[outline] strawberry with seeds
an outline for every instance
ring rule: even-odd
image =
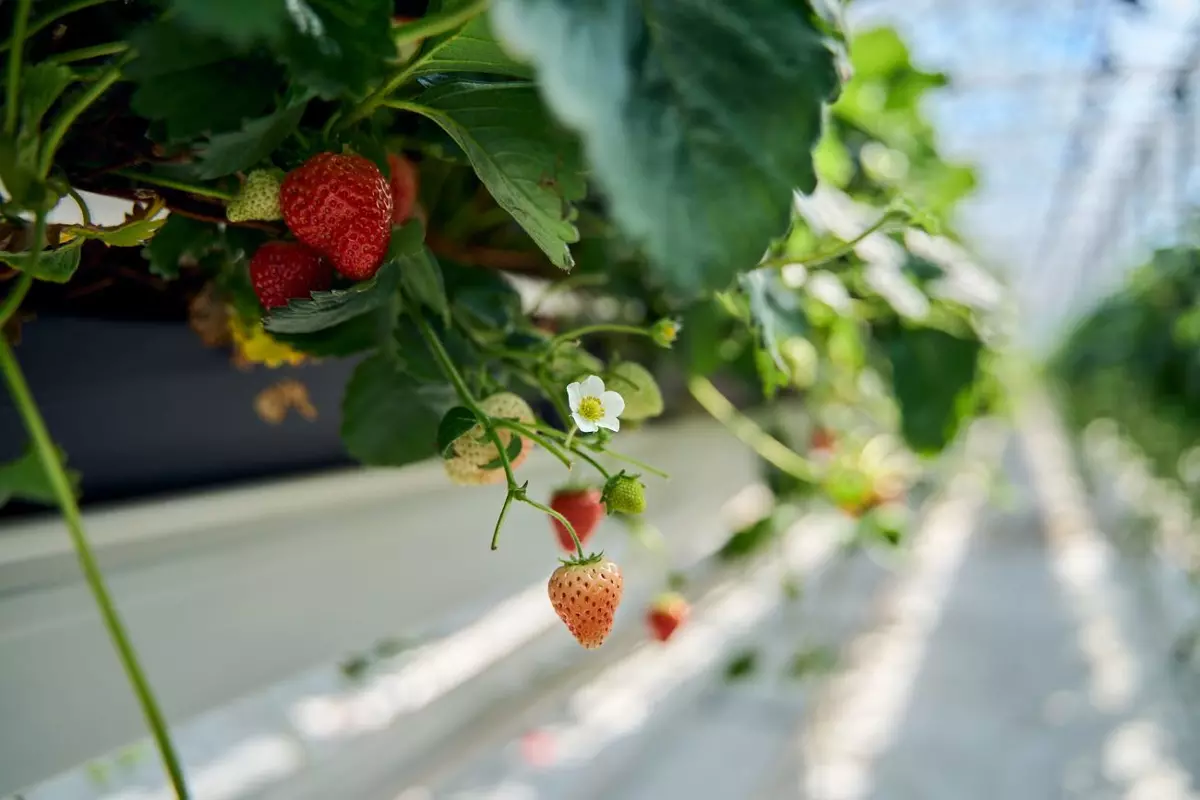
[[[264,307],[269,309],[288,305],[288,300],[296,298],[308,298],[313,291],[328,290],[332,284],[333,270],[330,264],[316,251],[300,243],[292,242],[272,241],[264,244],[256,251],[249,265],[249,274],[254,291]]]
[[[387,251],[393,214],[393,196],[389,181],[371,161],[361,156],[350,154],[320,153],[286,176],[280,188],[280,205],[285,222],[297,239],[327,256],[339,273],[352,280],[362,280],[372,277],[378,270]]]
[[[548,594],[556,613],[583,647],[593,649],[601,646],[612,628],[615,614],[623,593],[623,580],[619,566],[597,554],[582,559],[565,562],[552,575],[548,584]]]
[[[570,521],[582,545],[586,543],[605,514],[604,506],[601,501],[601,493],[598,489],[584,488],[575,489],[561,488],[551,496],[549,507]],[[577,549],[567,528],[558,519],[550,517],[552,524],[561,546],[567,553]]]
[[[679,593],[670,592],[659,595],[647,611],[646,620],[652,636],[658,641],[663,642],[667,641],[679,626],[685,622],[690,612],[690,607],[686,600]]]

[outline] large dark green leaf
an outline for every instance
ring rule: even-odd
[[[450,310],[441,269],[434,255],[426,248],[422,248],[415,253],[403,257],[399,265],[402,291],[437,314],[444,323],[449,323]]]
[[[374,349],[378,345],[387,321],[380,318],[385,313],[382,308],[373,313],[356,316],[332,327],[308,333],[283,334],[278,332],[272,334],[275,339],[303,353],[320,358],[335,357],[344,357]]]
[[[279,85],[279,70],[271,61],[260,56],[241,56],[229,45],[217,39],[197,34],[167,21],[142,28],[130,38],[139,55],[123,71],[137,85],[130,102],[133,110],[145,118],[163,121],[169,140],[185,140],[206,132],[220,132],[236,129],[246,117],[258,117],[270,108]]]
[[[172,5],[180,20],[195,29],[233,43],[245,45],[260,39],[275,40],[281,36],[289,22],[288,9],[288,0],[173,0]],[[294,5],[302,8],[303,3]]]
[[[310,299],[290,300],[288,306],[272,310],[264,322],[265,328],[273,333],[285,333],[294,334],[311,333],[336,326],[363,314],[373,311],[389,301],[394,294],[398,283],[399,273],[397,262],[389,258],[372,278],[357,283],[346,289],[313,292]]]
[[[279,48],[280,56],[296,80],[327,98],[364,93],[371,83],[385,74],[397,53],[391,37],[393,0],[290,0],[291,24]]]
[[[446,384],[419,383],[400,370],[400,364],[382,352],[370,357],[359,364],[347,385],[343,403],[342,438],[349,453],[364,464],[398,466],[438,455],[435,433],[444,414],[456,402],[453,390]]]
[[[957,434],[964,414],[970,411],[969,403],[978,372],[981,343],[976,339],[961,338],[937,329],[897,327],[882,333],[880,338],[891,364],[891,377],[894,394],[900,407],[902,431],[907,442],[916,452],[933,453],[941,451]]]
[[[478,175],[501,207],[508,211],[557,267],[568,269],[574,264],[567,245],[579,240],[572,204],[584,196],[586,189],[577,142],[550,119],[533,86],[526,83],[485,84],[456,81],[430,89],[419,96],[413,109],[430,118],[449,134],[464,151]]]
[[[306,95],[288,103],[272,114],[244,122],[239,130],[212,136],[207,143],[199,147],[199,159],[196,169],[197,176],[206,180],[228,175],[251,167],[267,157],[295,130],[304,112],[308,99]]]
[[[610,197],[612,214],[626,233],[642,243],[662,274],[682,289],[725,288],[735,273],[758,263],[770,239],[783,233],[789,222],[794,190],[811,191],[816,183],[810,150],[820,136],[822,104],[835,96],[839,84],[832,52],[815,25],[813,11],[804,0],[606,0],[494,0],[492,18],[499,39],[533,61],[549,105],[565,123],[582,134],[592,173]]]
[[[414,76],[439,73],[480,73],[495,74],[528,79],[534,77],[532,68],[511,58],[496,41],[487,15],[482,14],[475,17],[464,26],[427,42],[418,57],[418,63],[414,70]],[[440,10],[447,11],[466,5],[473,0],[451,0],[440,5]]]
[[[170,280],[178,277],[181,260],[185,257],[196,258],[219,242],[219,232],[216,226],[176,214],[172,214],[142,251],[142,256],[148,260],[150,272]]]
[[[31,133],[37,131],[45,114],[71,82],[72,72],[67,67],[47,62],[27,67],[21,75],[22,84],[20,97],[22,126]]]

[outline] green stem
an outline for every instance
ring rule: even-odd
[[[81,517],[71,485],[57,451],[13,353],[5,340],[0,336],[0,368],[15,404],[27,429],[58,503],[85,578],[158,748],[169,780],[178,800],[187,800],[189,794],[181,765],[171,740],[166,722],[137,658],[135,651],[106,587],[103,577],[84,533]]]
[[[7,84],[5,100],[5,131],[10,136],[15,134],[19,108],[20,75],[23,56],[23,47],[26,35],[31,0],[17,0],[14,12],[14,31],[11,41],[13,45],[9,55],[7,71]]]
[[[123,54],[131,47],[126,42],[111,42],[80,48],[51,56],[47,60],[58,64],[67,64],[103,56]]]
[[[606,455],[613,458],[630,464],[653,474],[664,479],[669,479],[670,475],[664,471],[624,454],[605,448],[603,451]]]
[[[85,201],[77,190],[72,187],[68,187],[67,193],[77,205],[81,213],[83,225],[90,228],[92,221],[90,211]]]
[[[46,134],[43,143],[38,164],[38,173],[43,179],[48,175],[58,148],[68,129],[84,111],[120,78],[122,66],[133,57],[133,51],[129,51],[110,67],[83,93],[68,107],[62,110]]]
[[[570,458],[557,444],[544,437],[532,429],[517,421],[503,418],[496,418],[492,421],[497,427],[509,429],[540,445],[549,452],[569,469],[572,465]]]
[[[559,346],[565,343],[576,340],[585,335],[593,333],[607,332],[646,336],[652,336],[653,332],[649,329],[630,325],[600,323],[581,327],[555,337],[550,341],[551,353]]]
[[[576,547],[578,555],[581,560],[586,558],[581,542],[571,522],[558,512],[547,506],[523,496],[522,500],[537,509],[553,517],[563,524],[568,531]]]
[[[460,8],[423,17],[413,22],[398,26],[393,34],[393,39],[397,46],[450,31],[465,24],[486,10],[490,0],[474,0]],[[436,52],[438,48],[427,48],[424,52],[406,64],[401,69],[373,91],[341,118],[336,127],[341,129],[367,117],[385,103],[391,93],[405,84]]]
[[[440,340],[423,316],[415,312],[412,317],[428,347],[462,402],[476,417],[495,446],[506,475],[510,494],[518,488],[511,463],[507,453],[507,449],[496,431],[492,418],[481,409]]]
[[[460,27],[486,10],[490,0],[475,0],[459,8],[428,15],[412,21],[403,23],[395,27],[392,34],[392,39],[397,46],[433,37]]]
[[[134,170],[117,169],[108,173],[127,178],[132,181],[160,187],[185,191],[195,195],[208,197],[229,202],[235,198],[235,194],[216,188],[138,172]]]
[[[515,494],[511,489],[507,493],[500,513],[495,525],[490,545],[490,549],[494,551],[498,549],[498,544],[500,532],[507,513]]]
[[[606,481],[611,477],[610,473],[596,460],[577,446],[574,446],[571,451],[586,461],[597,470]]]
[[[0,305],[0,339],[4,336],[3,330],[8,321],[13,317],[30,288],[34,280],[31,272],[27,271],[21,273],[16,280],[15,284]]]
[[[74,2],[69,2],[39,18],[31,24],[26,32],[27,35],[32,36],[64,16],[89,7],[101,4],[111,0],[74,0]],[[0,53],[12,49],[17,38],[14,32],[14,37],[0,44]]]
[[[689,392],[711,416],[726,427],[731,433],[765,460],[787,473],[803,481],[812,483],[817,481],[817,471],[810,462],[767,433],[751,420],[739,412],[736,408],[707,378],[693,376],[688,383]]]
[[[817,266],[839,258],[851,252],[867,238],[886,226],[895,219],[895,215],[889,212],[883,214],[878,220],[854,238],[826,251],[818,253],[806,258],[780,257],[764,260],[757,267],[762,268],[782,268],[795,265],[802,266],[807,268]]]

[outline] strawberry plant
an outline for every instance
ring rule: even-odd
[[[140,3],[13,0],[5,9],[1,235],[0,370],[30,437],[31,451],[0,467],[0,497],[57,503],[179,798],[188,791],[161,714],[91,554],[78,512],[77,483],[51,437],[16,358],[17,333],[69,283],[118,297],[130,273],[187,300],[194,326],[215,347],[232,342],[236,362],[264,367],[336,358],[356,358],[340,411],[346,452],[365,465],[395,466],[441,458],[449,481],[466,487],[494,483],[507,488],[490,541],[495,550],[510,505],[522,501],[545,513],[574,554],[553,572],[548,589],[554,609],[585,648],[603,643],[623,592],[619,567],[582,547],[602,509],[630,522],[648,508],[641,476],[667,477],[621,452],[623,431],[658,417],[685,399],[659,385],[656,376],[682,373],[691,398],[763,458],[780,500],[843,492],[830,486],[828,460],[741,413],[742,403],[800,396],[822,426],[824,449],[867,447],[859,433],[894,433],[921,454],[935,454],[953,440],[963,419],[987,407],[987,361],[971,308],[938,291],[936,269],[905,250],[912,223],[947,228],[954,202],[970,189],[971,171],[941,162],[916,105],[935,79],[912,68],[902,43],[886,29],[849,40],[832,3],[803,0],[742,0],[733,19],[727,3],[536,0],[156,0]],[[533,450],[592,473],[601,490],[542,500],[518,472]],[[819,222],[817,183],[874,210],[849,231]],[[120,225],[95,225],[84,192],[127,199],[134,209]],[[880,149],[912,164],[911,181],[876,169]],[[900,259],[886,269],[864,257],[866,241],[890,246]],[[80,224],[50,223],[49,212],[77,207]],[[542,312],[562,294],[572,299],[566,312]]]

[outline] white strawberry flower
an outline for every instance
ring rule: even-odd
[[[625,401],[619,393],[614,391],[606,391],[603,380],[594,374],[581,381],[568,384],[567,393],[571,415],[580,432],[587,433],[594,433],[601,427],[615,432],[619,430],[620,423],[618,418],[625,408]]]

